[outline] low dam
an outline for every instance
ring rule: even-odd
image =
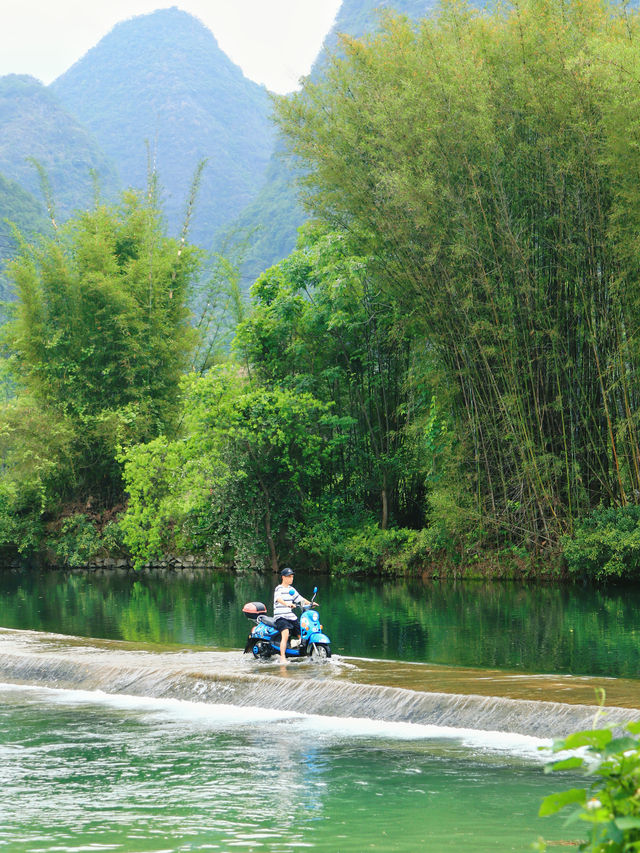
[[[303,712],[311,714],[522,734],[545,738],[559,737],[582,728],[592,728],[596,719],[607,725],[640,719],[640,684],[630,680],[564,676],[533,675],[338,657],[320,664],[306,659],[283,667],[275,661],[259,662],[239,651],[164,650],[115,641],[85,639],[37,632],[0,629],[0,682],[64,689],[100,690],[106,693],[185,700],[195,702]],[[604,693],[607,707],[604,716],[595,701]]]

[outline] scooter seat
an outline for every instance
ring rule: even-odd
[[[257,621],[268,626],[268,627],[275,628],[275,622],[274,617],[265,616],[265,615],[258,616]]]

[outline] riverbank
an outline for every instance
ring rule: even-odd
[[[360,569],[356,571],[340,570],[328,573],[333,577],[374,578],[386,579],[390,582],[401,579],[490,581],[521,582],[549,584],[557,583],[563,585],[575,582],[563,566],[555,564],[532,567],[524,563],[501,563],[496,557],[490,556],[485,559],[471,562],[463,566],[445,561],[416,568],[408,572],[378,571],[374,568],[367,572]],[[39,559],[33,560],[16,558],[0,560],[0,572],[9,570],[68,571],[75,573],[102,573],[123,572],[141,576],[162,573],[187,573],[191,572],[248,575],[278,575],[266,569],[236,569],[232,567],[215,565],[207,559],[188,555],[179,557],[173,556],[136,566],[133,560],[122,558],[99,558],[84,565],[72,565]]]
[[[407,559],[401,554],[387,554],[367,568],[360,564],[353,566],[339,564],[331,568],[324,564],[312,564],[307,560],[288,558],[282,565],[289,563],[302,570],[318,570],[335,577],[382,578],[420,578],[428,580],[484,580],[570,583],[574,579],[567,570],[561,553],[555,552],[539,555],[529,555],[520,550],[506,549],[498,551],[474,552],[468,555],[450,554],[443,551],[422,562]],[[156,559],[141,563],[124,554],[96,556],[84,562],[78,559],[78,554],[72,554],[72,559],[59,559],[51,550],[29,557],[12,554],[0,555],[0,570],[36,567],[40,570],[68,570],[94,572],[107,572],[115,570],[130,571],[135,573],[200,571],[272,574],[271,570],[263,566],[250,569],[239,569],[230,564],[222,565],[211,560],[210,556],[199,554],[168,554]]]

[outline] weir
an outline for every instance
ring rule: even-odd
[[[0,682],[151,697],[180,699],[194,702],[295,711],[328,716],[358,718],[513,733],[549,738],[592,727],[599,711],[598,705],[577,700],[604,686],[608,697],[606,712],[596,725],[613,725],[640,719],[640,685],[634,681],[495,673],[425,665],[338,658],[323,664],[306,661],[281,667],[276,663],[261,664],[237,651],[170,650],[102,640],[92,640],[35,632],[0,629]],[[531,682],[542,699],[521,698],[531,695]],[[612,697],[622,699],[621,705],[610,705]]]

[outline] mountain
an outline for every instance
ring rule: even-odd
[[[58,222],[65,221],[74,210],[86,208],[93,200],[96,183],[107,197],[116,191],[118,180],[116,171],[92,137],[45,86],[34,78],[20,75],[8,75],[0,79],[0,300],[11,298],[12,293],[3,271],[4,261],[12,257],[17,247],[10,222],[29,240],[52,229],[37,163],[46,176],[53,205],[53,214]]]
[[[283,143],[278,140],[266,170],[265,179],[254,201],[250,203],[235,221],[227,234],[221,232],[215,245],[216,249],[235,258],[240,264],[243,289],[247,289],[263,271],[291,253],[295,246],[298,228],[305,222],[305,214],[298,200],[294,165],[286,156]],[[234,252],[234,246],[238,246],[238,251]]]
[[[144,187],[148,172],[148,150],[156,165],[166,211],[172,229],[180,228],[192,179],[200,161],[206,159],[189,239],[210,249],[215,232],[235,218],[255,196],[262,182],[273,146],[274,130],[269,119],[271,104],[267,90],[247,79],[239,68],[221,51],[212,33],[195,18],[175,7],[121,22],[91,50],[51,85],[51,90],[96,138],[103,150],[117,165],[124,186]]]
[[[74,209],[86,207],[94,195],[93,173],[105,193],[111,193],[117,185],[117,175],[115,169],[101,151],[94,138],[43,84],[30,76],[8,75],[0,78],[0,172],[6,180],[14,182],[25,192],[38,199],[44,200],[38,171],[33,161],[37,161],[46,173],[55,205],[55,214],[61,220],[67,218]],[[7,214],[4,205],[0,210],[3,219]],[[4,192],[10,192],[5,185]]]
[[[343,0],[334,24],[324,41],[323,49],[316,62],[312,74],[317,71],[318,64],[322,64],[322,54],[327,50],[334,51],[337,46],[340,34],[345,34],[359,38],[368,33],[375,32],[378,26],[379,14],[385,10],[390,10],[415,20],[425,17],[437,6],[436,0]]]
[[[262,271],[288,255],[294,249],[298,229],[305,220],[305,214],[297,198],[294,166],[284,155],[284,144],[277,141],[267,169],[264,183],[256,197],[241,214],[234,224],[239,239],[246,238],[249,247],[244,256],[242,272],[245,285],[250,284]],[[320,77],[328,54],[337,51],[340,33],[360,38],[367,33],[375,32],[378,27],[380,12],[385,9],[392,10],[416,20],[427,16],[436,5],[435,0],[343,0],[332,28],[326,37],[322,48],[311,71],[311,77]]]
[[[103,195],[111,199],[122,186],[145,187],[150,163],[156,167],[171,231],[175,234],[181,227],[192,180],[199,163],[206,159],[189,237],[204,248],[231,249],[246,244],[242,280],[248,285],[263,270],[287,255],[295,245],[297,229],[305,217],[297,199],[293,165],[281,157],[284,146],[270,120],[271,102],[267,89],[250,81],[220,49],[214,36],[199,20],[174,7],[123,21],[48,88],[31,77],[11,75],[0,79],[0,221],[14,208],[20,214],[14,217],[26,234],[44,229],[47,218],[39,175],[30,158],[39,161],[49,179],[59,221],[66,219],[74,209],[90,205],[94,191],[92,173],[96,175]],[[344,0],[311,74],[321,75],[327,50],[336,50],[339,32],[359,36],[377,28],[376,10],[390,7],[415,19],[429,13],[433,0]],[[12,249],[10,230],[0,228],[0,261]]]
[[[11,225],[15,226],[26,239],[31,240],[39,233],[45,233],[51,226],[47,217],[44,204],[24,189],[17,182],[7,179],[0,173],[0,258],[11,256],[16,248],[16,242]],[[5,298],[0,294],[0,299]]]

